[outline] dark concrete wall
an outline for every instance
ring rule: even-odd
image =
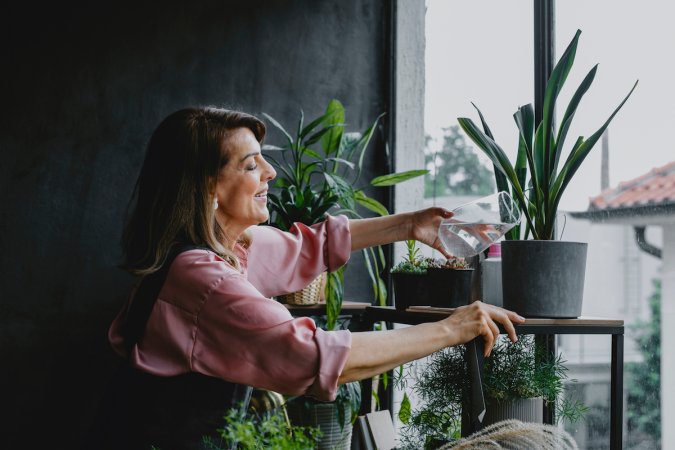
[[[133,279],[115,267],[121,256],[119,241],[125,208],[142,161],[145,144],[152,130],[166,114],[188,105],[207,104],[237,108],[254,113],[264,112],[293,124],[302,106],[307,116],[318,115],[332,97],[345,103],[350,130],[360,130],[387,108],[387,3],[379,0],[319,1],[309,0],[228,2],[223,0],[194,2],[90,2],[77,5],[60,2],[45,6],[17,2],[3,12],[2,113],[0,127],[2,213],[0,217],[0,334],[2,402],[6,420],[0,435],[1,448],[70,448],[88,422],[113,360],[106,339],[107,327],[125,298]],[[372,291],[359,258],[349,266],[347,295],[352,298],[367,298]],[[382,174],[386,171],[383,140],[378,138],[367,161],[368,174]],[[268,143],[280,143],[279,135],[271,132]]]

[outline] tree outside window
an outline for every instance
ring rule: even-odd
[[[449,196],[466,196],[471,195],[479,196],[488,195],[495,192],[494,176],[492,170],[481,161],[474,150],[467,142],[458,125],[453,125],[443,129],[442,146],[439,150],[432,148],[433,141],[430,135],[426,135],[425,158],[425,166],[429,169],[429,173],[425,178],[425,198],[433,198]]]

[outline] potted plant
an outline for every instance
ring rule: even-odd
[[[351,218],[361,218],[358,206],[380,215],[387,215],[388,211],[382,204],[364,193],[366,186],[379,187],[390,186],[426,174],[428,170],[415,170],[375,177],[368,183],[360,185],[365,153],[382,115],[378,116],[364,132],[347,132],[345,128],[345,109],[338,100],[332,99],[323,114],[305,125],[302,111],[293,137],[277,120],[267,114],[263,114],[287,139],[283,146],[263,145],[266,156],[277,171],[276,192],[269,193],[270,224],[286,231],[296,222],[312,225],[325,219],[327,213],[344,214]],[[319,448],[349,448],[352,425],[359,411],[361,399],[360,383],[354,382],[339,386],[335,402],[319,402],[307,397],[291,399],[287,405],[292,421],[297,424],[311,424],[325,430]],[[326,321],[317,320],[317,325],[327,330],[336,329],[344,293],[344,267],[326,275],[324,292],[326,304]],[[364,259],[373,284],[376,303],[384,305],[386,301],[386,288],[380,274],[384,267],[384,254],[380,247],[364,249]],[[314,286],[322,282],[315,280]]]
[[[203,439],[204,448],[211,450],[229,450],[233,448],[244,450],[259,450],[268,449],[291,450],[305,450],[311,448],[315,448],[321,436],[321,430],[315,427],[307,427],[292,425],[284,413],[283,408],[279,408],[260,414],[245,411],[241,408],[232,408],[224,418],[226,426],[217,430],[222,440],[218,442],[208,436]]]
[[[515,165],[511,164],[502,148],[496,143],[481,111],[477,109],[482,125],[482,131],[470,118],[458,118],[459,124],[469,137],[494,163],[498,190],[509,190],[519,204],[525,220],[524,239],[520,239],[521,230],[512,231],[502,245],[503,289],[504,306],[528,317],[574,318],[581,314],[587,243],[556,241],[555,228],[558,206],[565,189],[582,163],[611,121],[636,88],[637,82],[600,128],[587,138],[578,137],[564,162],[560,164],[563,148],[571,122],[582,98],[591,85],[597,70],[597,65],[591,69],[572,96],[558,125],[555,120],[556,101],[573,64],[581,30],[578,31],[554,68],[546,85],[542,120],[535,125],[532,104],[519,107],[514,116],[519,133],[518,152]]]
[[[543,402],[554,408],[557,421],[578,421],[588,409],[582,403],[564,397],[567,369],[560,355],[551,361],[542,357],[543,350],[536,345],[533,336],[524,335],[513,345],[501,336],[489,357],[485,359],[483,370],[483,387],[486,400],[486,413],[483,422],[484,427],[506,419],[516,419],[525,422],[542,422]],[[470,379],[465,346],[457,346],[435,353],[421,370],[415,372],[416,383],[413,389],[421,404],[418,408],[409,408],[400,419],[404,423],[403,438],[404,448],[435,448],[438,444],[461,438],[462,422],[468,420],[463,414],[463,394],[469,387]]]
[[[407,253],[402,260],[391,269],[391,273],[394,295],[394,303],[397,309],[404,309],[428,297],[426,278],[426,262],[419,254],[419,250],[414,240],[405,240]]]
[[[455,307],[470,303],[473,270],[464,258],[457,258],[439,259],[420,256],[416,241],[406,240],[407,253],[402,261],[393,267],[391,271],[394,291],[394,301],[397,309],[405,309],[411,306]]]
[[[339,385],[336,400],[332,402],[322,402],[306,396],[286,397],[285,406],[290,422],[297,426],[318,428],[322,434],[317,444],[317,449],[341,449],[348,450],[351,446],[353,426],[359,414],[361,403],[361,384],[357,381]],[[314,319],[318,327],[326,329],[326,316],[315,316]],[[348,329],[350,318],[342,318],[336,324],[337,329]]]
[[[262,114],[285,136],[286,142],[283,146],[264,145],[267,156],[277,171],[276,186],[278,192],[269,194],[270,224],[287,231],[296,221],[310,226],[325,219],[325,213],[344,214],[351,218],[362,218],[358,206],[380,215],[387,215],[388,211],[381,203],[367,195],[364,190],[367,186],[378,187],[390,186],[426,174],[428,170],[415,170],[374,177],[369,183],[361,184],[364,155],[382,115],[378,116],[369,127],[362,132],[345,132],[345,109],[338,100],[333,99],[329,103],[324,114],[305,125],[302,110],[298,121],[296,134],[293,138],[280,123],[268,114]],[[328,274],[325,286],[325,296],[328,321],[326,329],[332,329],[340,312],[344,289],[344,267],[336,272]],[[384,254],[380,247],[364,250],[365,263],[372,281],[376,304],[386,304],[386,289],[380,273],[384,265]]]
[[[349,450],[351,446],[353,429],[353,424],[358,416],[361,402],[361,390],[359,382],[351,382],[339,386],[336,401],[332,402],[320,402],[304,396],[289,398],[285,407],[291,423],[295,426],[306,428],[319,429],[322,433],[314,448],[321,450]]]
[[[429,289],[429,296],[430,306],[449,307],[457,307],[471,303],[471,289],[474,270],[464,258],[456,257],[452,257],[447,259],[426,258],[427,274]]]

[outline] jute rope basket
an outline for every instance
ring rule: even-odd
[[[324,272],[306,287],[299,291],[281,296],[283,302],[292,305],[313,305],[319,303],[325,286],[326,278],[326,273]]]
[[[503,449],[514,450],[530,449],[535,450],[578,450],[578,446],[569,433],[562,429],[549,424],[528,423],[515,420],[505,420],[491,425],[465,438],[441,446],[437,450],[499,450]]]

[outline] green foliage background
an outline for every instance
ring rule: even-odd
[[[425,198],[430,198],[457,195],[472,195],[479,196],[488,195],[495,192],[495,184],[492,170],[482,163],[473,149],[467,142],[458,125],[452,125],[444,129],[443,144],[439,151],[435,151],[430,148],[431,137],[427,135],[425,153],[425,167],[431,170],[425,178]]]
[[[635,334],[635,341],[639,350],[643,357],[643,361],[625,364],[627,379],[626,387],[627,397],[626,417],[629,435],[636,432],[645,434],[652,438],[657,448],[660,448],[661,428],[660,394],[661,390],[660,376],[661,340],[660,334],[661,324],[661,281],[656,279],[653,282],[653,293],[649,299],[650,317],[649,321],[641,321],[632,326],[632,330]]]

